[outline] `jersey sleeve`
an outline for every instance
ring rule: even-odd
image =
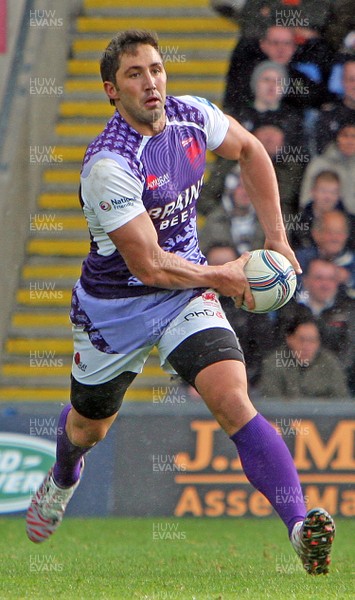
[[[81,177],[81,191],[84,213],[93,211],[98,221],[105,233],[109,233],[122,226],[146,210],[142,200],[143,185],[141,181],[116,160],[109,158],[101,158],[92,167],[87,175]]]
[[[205,117],[205,130],[207,137],[207,148],[212,151],[221,145],[227,133],[229,125],[229,121],[225,114],[214,104],[207,99],[195,96],[180,96],[179,99],[199,109]]]

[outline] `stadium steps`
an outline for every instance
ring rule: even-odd
[[[64,88],[52,141],[50,163],[43,166],[42,187],[35,213],[30,215],[30,234],[26,244],[27,256],[23,266],[5,346],[0,375],[0,401],[69,401],[68,385],[72,356],[71,328],[68,313],[72,286],[79,274],[82,260],[87,253],[89,245],[86,224],[79,205],[77,192],[79,181],[80,165],[87,145],[102,129],[106,121],[114,112],[104,96],[99,76],[98,61],[109,40],[116,31],[132,27],[156,30],[159,36],[160,46],[168,73],[168,93],[175,95],[190,94],[203,96],[219,105],[222,95],[229,56],[235,44],[236,30],[234,25],[216,15],[208,6],[208,0],[176,0],[168,4],[165,0],[84,0],[82,14],[75,22]],[[170,383],[170,377],[161,370],[157,351],[153,350],[142,374],[138,376],[126,395],[126,400],[152,400],[157,389],[161,398]],[[210,152],[207,158],[209,164],[213,158]]]

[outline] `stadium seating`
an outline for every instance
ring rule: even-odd
[[[158,32],[167,70],[169,74],[168,93],[200,95],[218,103],[221,99],[229,55],[235,43],[236,28],[229,22],[217,16],[209,9],[207,0],[176,0],[168,5],[162,0],[153,3],[147,0],[84,0],[82,13],[73,24],[73,37],[67,67],[67,75],[52,146],[53,161],[43,172],[42,191],[38,199],[36,212],[31,218],[31,234],[27,242],[27,255],[23,267],[1,369],[0,398],[4,401],[68,401],[68,382],[72,353],[72,343],[68,311],[72,286],[79,274],[81,262],[88,250],[88,235],[85,221],[80,209],[77,193],[81,160],[88,142],[101,131],[105,121],[112,115],[112,108],[104,97],[99,77],[98,58],[114,32],[130,27],[152,29]],[[126,396],[130,400],[151,400],[154,386],[168,385],[169,379],[160,369],[157,354],[153,352],[142,375],[138,377]]]

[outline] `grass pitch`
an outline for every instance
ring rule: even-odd
[[[337,520],[337,534],[333,549],[331,571],[328,576],[309,576],[303,569],[288,541],[285,526],[276,519],[261,520],[253,519],[169,519],[164,518],[142,519],[65,519],[57,533],[47,542],[37,545],[28,541],[24,529],[24,520],[16,518],[0,519],[0,600],[40,599],[91,600],[224,600],[263,599],[283,600],[296,599],[325,600],[355,598],[355,520]]]

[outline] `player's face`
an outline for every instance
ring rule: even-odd
[[[147,44],[140,44],[133,55],[126,53],[121,56],[120,66],[116,73],[116,85],[105,82],[105,88],[108,95],[116,101],[116,105],[123,118],[142,135],[153,135],[160,132],[164,129],[165,123],[166,73],[159,53],[151,46]]]

